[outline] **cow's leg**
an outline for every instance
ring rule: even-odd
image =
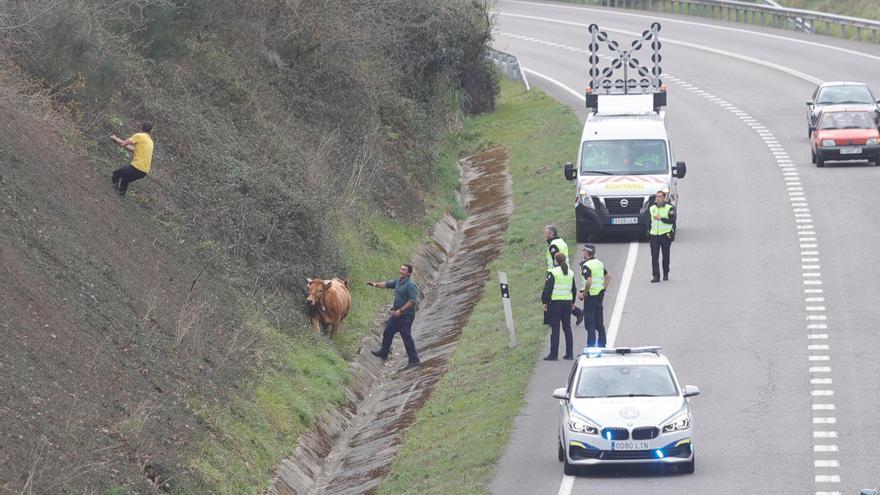
[[[314,331],[321,332],[321,327],[320,320],[319,316],[316,315],[311,317],[311,323]]]
[[[331,323],[330,338],[336,337],[335,336],[338,330],[341,325],[341,321],[337,320]]]

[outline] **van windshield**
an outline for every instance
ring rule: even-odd
[[[665,141],[659,140],[636,139],[627,140],[585,141],[582,146],[580,170],[584,174],[613,175],[636,175],[661,174],[667,172],[667,150]]]

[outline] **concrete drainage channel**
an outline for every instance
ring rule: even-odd
[[[413,327],[413,335],[423,363],[419,369],[404,370],[406,355],[399,337],[395,337],[392,359],[384,364],[367,351],[378,347],[382,327],[376,328],[376,335],[365,338],[358,356],[352,364],[353,382],[347,386],[348,404],[323,416],[312,431],[303,434],[293,455],[281,462],[266,495],[360,494],[373,492],[390,470],[390,465],[400,446],[403,433],[413,422],[416,414],[446,370],[462,330],[480,297],[490,274],[488,266],[500,253],[512,208],[512,186],[507,167],[509,157],[505,149],[493,148],[461,160],[461,202],[467,209],[468,217],[460,223],[448,214],[435,225],[431,242],[423,247],[414,262],[414,278],[422,291],[422,302]]]

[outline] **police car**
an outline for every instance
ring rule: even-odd
[[[581,466],[651,463],[676,466],[678,473],[693,473],[695,466],[693,443],[693,419],[688,406],[689,398],[701,393],[695,385],[680,385],[667,358],[661,354],[659,346],[624,348],[587,348],[574,364],[568,378],[567,385],[554,391],[552,397],[559,399],[558,460],[564,463],[564,474],[575,475]]]

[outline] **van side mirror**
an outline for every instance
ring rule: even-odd
[[[571,162],[566,162],[564,166],[564,174],[566,179],[569,180],[573,180],[577,177],[576,176],[573,163]]]
[[[692,397],[700,394],[700,390],[697,386],[689,385],[685,385],[683,393],[684,397]]]
[[[559,388],[554,390],[553,394],[552,394],[554,398],[564,400],[568,400],[571,398],[570,397],[566,389],[567,388]]]
[[[686,163],[683,161],[678,161],[672,170],[673,174],[676,178],[683,179],[686,174]]]

